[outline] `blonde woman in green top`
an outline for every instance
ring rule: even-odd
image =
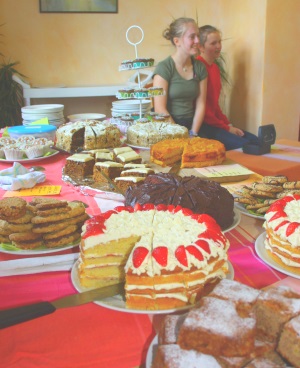
[[[180,18],[173,21],[167,29],[163,32],[163,36],[175,46],[175,52],[164,60],[159,62],[154,72],[153,86],[163,88],[165,92],[164,96],[159,96],[154,98],[154,108],[156,113],[170,114],[175,123],[185,126],[189,129],[190,136],[197,136],[204,118],[205,110],[207,83],[207,73],[206,68],[203,63],[195,59],[199,49],[199,29],[195,21],[190,18]]]

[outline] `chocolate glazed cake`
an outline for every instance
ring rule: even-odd
[[[194,212],[200,214],[206,213],[215,219],[222,229],[225,229],[232,225],[234,216],[234,199],[227,189],[223,188],[219,183],[199,178],[194,176],[183,177],[173,174],[159,173],[157,174],[149,175],[141,185],[127,190],[125,197],[125,205],[133,206],[137,203],[142,205],[147,203],[171,205],[178,205],[190,209]]]

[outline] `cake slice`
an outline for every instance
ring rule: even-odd
[[[66,159],[66,163],[64,169],[64,174],[74,178],[85,178],[85,177],[93,175],[93,169],[95,161],[93,157],[91,155],[87,154],[74,154]]]
[[[284,358],[296,368],[300,368],[300,315],[287,322],[284,326],[278,344],[277,350]]]
[[[123,169],[123,165],[119,163],[111,161],[106,161],[104,162],[96,162],[93,169],[93,178],[96,183],[107,183],[108,181],[107,177],[108,178],[112,180],[113,180],[120,175]]]

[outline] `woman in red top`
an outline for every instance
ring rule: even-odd
[[[200,55],[196,58],[205,64],[208,73],[207,84],[207,89],[206,108],[203,123],[199,132],[199,135],[210,139],[215,139],[221,141],[225,146],[226,150],[228,150],[240,148],[249,143],[254,144],[258,144],[258,138],[253,134],[235,127],[230,122],[219,106],[219,100],[221,89],[221,82],[220,71],[215,61],[220,55],[222,47],[221,33],[217,28],[207,25],[199,28],[200,34]]]

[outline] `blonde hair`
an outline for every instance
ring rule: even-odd
[[[194,23],[197,27],[197,24],[195,20],[191,18],[182,17],[175,20],[170,24],[168,28],[166,28],[163,32],[163,37],[168,40],[170,40],[173,45],[175,45],[174,42],[174,38],[177,37],[179,38],[185,33],[186,29],[186,25],[189,23]]]

